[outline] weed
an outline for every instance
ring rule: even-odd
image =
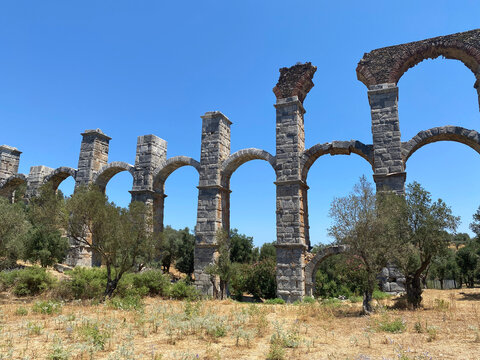
[[[316,301],[313,297],[307,296],[303,298],[303,303],[309,304],[317,302]]]
[[[431,342],[437,339],[437,328],[433,326],[428,326],[430,327],[426,327],[427,339],[428,342]]]
[[[283,347],[280,343],[276,342],[272,342],[270,345],[270,348],[266,358],[268,360],[284,360],[285,358],[285,351]]]
[[[56,301],[48,300],[50,301],[39,301],[35,302],[32,308],[32,311],[36,313],[45,314],[47,315],[58,314],[62,312],[62,304]]]
[[[27,328],[27,334],[30,335],[39,335],[42,333],[43,327],[42,325],[34,322],[28,322],[26,326]]]
[[[405,323],[402,319],[398,318],[397,319],[389,320],[388,317],[383,317],[381,321],[379,321],[378,325],[378,329],[385,332],[396,333],[400,333],[404,332],[406,328],[406,324]]]
[[[383,292],[379,290],[374,290],[372,294],[372,298],[376,300],[384,300],[390,298],[391,296],[390,294]]]
[[[28,315],[28,310],[24,307],[21,306],[19,307],[15,310],[15,315],[21,316],[25,316]]]
[[[416,321],[414,325],[414,329],[416,333],[423,333],[424,331],[422,324],[421,325],[420,321]]]
[[[277,304],[285,304],[285,301],[283,299],[279,298],[274,298],[276,299],[268,299],[264,301],[264,304],[274,305]]]
[[[438,299],[438,298],[434,300],[434,303],[433,308],[438,311],[447,311],[450,307],[450,303],[447,301],[443,299]]]
[[[68,360],[70,357],[70,352],[66,349],[64,348],[62,343],[60,339],[57,339],[52,346],[50,353],[49,353],[47,358],[50,360]]]
[[[350,302],[355,303],[361,302],[364,299],[360,296],[350,296],[349,298]]]
[[[136,295],[130,296],[131,295],[124,297],[114,297],[108,300],[107,305],[113,309],[129,311],[134,310],[140,311],[144,309],[144,304],[140,296]]]
[[[100,329],[97,323],[87,321],[81,325],[78,329],[79,334],[86,340],[92,344],[94,348],[100,350],[104,350],[106,342],[110,337],[110,332]]]

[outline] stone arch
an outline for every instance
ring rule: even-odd
[[[344,253],[348,248],[344,245],[334,245],[325,248],[316,254],[305,267],[305,272],[304,270],[305,278],[306,296],[313,296],[314,290],[315,280],[315,276],[319,266],[325,259],[333,255]]]
[[[375,85],[387,83],[397,83],[402,76],[407,70],[426,59],[432,59],[442,56],[449,59],[455,59],[460,61],[472,71],[476,78],[474,87],[478,89],[480,84],[480,29],[444,36],[393,46],[377,49],[365,54],[357,66],[357,78],[368,87]]]
[[[28,183],[27,182],[27,176],[23,174],[16,174],[9,177],[2,182],[0,182],[0,196],[5,196],[10,197],[13,193],[20,185]]]
[[[330,143],[317,144],[308,149],[303,153],[301,165],[302,167],[302,179],[305,183],[306,181],[309,170],[316,160],[323,155],[327,154],[334,155],[349,155],[353,153],[358,155],[368,161],[373,168],[373,145],[367,145],[355,140],[350,141],[334,141]]]
[[[268,162],[272,167],[275,171],[276,163],[276,159],[269,152],[262,150],[254,148],[246,148],[238,151],[231,155],[223,162],[221,171],[222,175],[222,185],[227,188],[229,188],[230,179],[233,174],[240,166],[249,161],[254,160],[264,160]]]
[[[405,164],[411,155],[416,151],[425,145],[440,141],[455,141],[467,145],[480,154],[480,135],[477,131],[455,126],[444,126],[442,127],[437,127],[422,131],[421,131],[409,141],[402,144],[402,157]]]
[[[153,176],[153,184],[154,190],[159,189],[163,189],[164,184],[168,177],[176,170],[184,166],[193,166],[200,174],[200,163],[192,158],[184,156],[176,156],[167,160],[158,168],[154,171]]]
[[[121,172],[126,171],[130,173],[133,178],[134,174],[134,166],[133,166],[125,162],[114,161],[104,166],[94,175],[93,179],[93,183],[97,185],[102,191],[105,191],[107,185],[110,180],[117,174]]]
[[[43,184],[51,184],[54,190],[57,190],[60,184],[66,179],[71,176],[74,180],[76,177],[77,170],[69,167],[59,167],[45,177],[43,181]]]

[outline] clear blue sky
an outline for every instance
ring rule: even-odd
[[[201,134],[201,115],[207,111],[220,110],[232,120],[232,152],[254,146],[275,153],[275,119],[273,87],[278,79],[278,68],[309,60],[318,67],[314,80],[315,85],[305,101],[306,147],[329,141],[354,139],[371,144],[370,114],[365,86],[356,79],[355,67],[364,53],[376,48],[479,28],[480,1],[468,1],[249,1],[32,1],[17,0],[0,2],[0,142],[23,150],[19,172],[28,173],[30,165],[77,167],[82,130],[99,127],[112,138],[110,145],[110,161],[134,162],[137,136],[152,133],[168,141],[168,156],[184,155],[199,159]],[[435,126],[454,125],[480,130],[477,94],[473,88],[474,76],[460,61],[437,59],[423,62],[406,73],[399,82],[400,95],[399,106],[402,141],[407,141],[418,132]],[[407,162],[407,181],[418,181],[437,198],[441,197],[463,219],[459,231],[467,231],[472,215],[480,204],[480,155],[460,143],[442,142],[422,147]],[[254,236],[256,245],[275,240],[275,176],[267,163],[257,160],[245,164],[231,178],[231,224],[241,232]],[[371,179],[372,172],[368,163],[356,155],[320,157],[308,175],[311,243],[330,242],[325,231],[329,225],[328,210],[333,197],[346,195],[363,173]],[[192,168],[182,168],[168,178],[165,223],[176,227],[195,226],[198,176]],[[121,205],[129,204],[130,174],[122,173],[113,178],[107,189],[108,197]],[[71,178],[61,186],[68,195],[74,187]]]

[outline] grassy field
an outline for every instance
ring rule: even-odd
[[[359,315],[361,304],[348,301],[332,301],[285,305],[249,304],[230,301],[204,301],[194,302],[166,301],[154,298],[145,299],[143,306],[134,300],[105,304],[70,303],[64,304],[35,299],[27,300],[14,298],[5,293],[0,294],[0,359],[273,359],[459,359],[480,359],[480,289],[447,290],[427,290],[424,294],[424,309],[418,311],[398,310],[392,309],[393,299],[384,300],[377,304],[377,313],[369,317]]]

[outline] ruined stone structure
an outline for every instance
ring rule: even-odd
[[[55,190],[67,177],[74,177],[77,186],[94,183],[104,190],[112,177],[125,170],[133,176],[132,200],[145,202],[153,208],[154,232],[163,230],[164,184],[169,175],[181,166],[193,166],[199,173],[198,213],[196,226],[195,269],[194,273],[197,286],[206,294],[212,294],[215,283],[204,271],[206,266],[214,261],[216,254],[216,234],[221,229],[229,231],[230,178],[239,166],[251,160],[258,159],[267,161],[276,173],[277,265],[278,296],[288,301],[295,301],[313,292],[313,277],[319,263],[326,257],[344,250],[340,247],[334,247],[318,255],[306,265],[305,256],[310,249],[307,191],[307,178],[310,167],[321,155],[358,155],[370,163],[377,190],[390,189],[400,194],[404,193],[406,163],[411,155],[424,145],[438,141],[455,141],[465,144],[480,153],[480,137],[478,132],[454,126],[445,126],[422,131],[407,142],[401,142],[398,108],[398,82],[403,73],[424,59],[442,56],[462,61],[474,74],[476,81],[474,85],[480,97],[480,29],[374,50],[364,55],[357,67],[357,78],[366,85],[371,109],[372,133],[372,145],[365,145],[358,141],[334,141],[305,149],[304,114],[303,102],[313,85],[313,78],[316,68],[308,63],[280,69],[280,78],[273,90],[276,97],[276,155],[257,149],[246,149],[230,154],[231,121],[219,111],[207,112],[202,118],[202,141],[199,161],[183,156],[167,158],[167,142],[152,134],[138,137],[135,165],[122,162],[108,162],[109,138],[99,130],[87,130],[83,133],[77,169],[65,167],[54,169],[43,166],[32,166],[29,175],[18,174],[20,151],[7,145],[0,146],[0,195],[11,197],[20,185],[26,184],[26,199],[36,195],[41,184],[50,184]],[[74,264],[88,265],[95,261],[86,249],[79,249],[70,260]],[[389,270],[385,277],[392,278]]]

